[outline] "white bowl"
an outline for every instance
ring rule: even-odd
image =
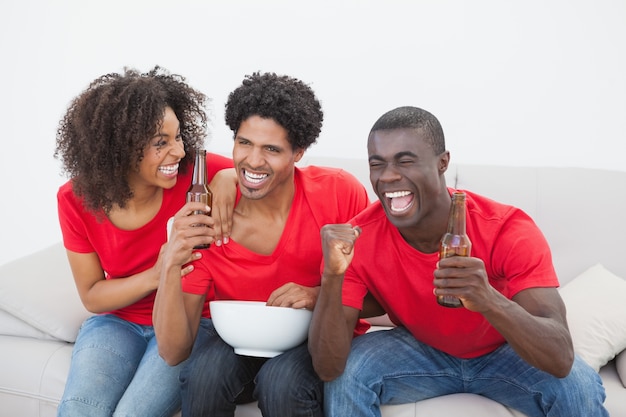
[[[260,357],[274,357],[306,340],[312,315],[312,311],[304,309],[296,309],[284,307],[267,306],[265,302],[253,301],[218,300],[210,302],[210,311],[214,327],[221,338],[234,348],[235,354]]]

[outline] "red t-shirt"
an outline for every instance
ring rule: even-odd
[[[196,294],[207,294],[207,301],[213,299],[226,299],[266,301],[274,290],[289,282],[311,287],[319,286],[321,282],[320,267],[322,260],[322,250],[320,232],[322,226],[329,223],[344,223],[361,211],[369,204],[367,193],[363,185],[349,173],[340,169],[311,166],[295,170],[295,195],[286,224],[277,246],[271,255],[262,255],[251,251],[234,241],[222,246],[211,245],[209,251],[199,260],[194,262],[195,270],[182,278],[183,291]],[[204,317],[209,317],[209,312],[205,305]]]
[[[166,225],[169,218],[173,216],[185,203],[185,196],[191,180],[192,171],[191,166],[185,174],[179,174],[176,184],[172,189],[164,189],[162,206],[153,219],[143,226],[134,230],[122,230],[113,225],[103,213],[98,217],[84,208],[83,201],[74,194],[71,179],[60,187],[57,194],[59,219],[65,248],[71,251],[81,253],[97,253],[107,279],[124,278],[151,268],[156,263],[160,249],[167,239]],[[153,293],[131,305],[111,312],[123,319],[142,325],[152,325],[152,311],[155,293]],[[232,160],[216,154],[207,153],[207,176],[210,181],[218,170],[233,167]]]
[[[368,290],[379,302],[394,323],[405,327],[420,341],[456,357],[472,358],[491,352],[506,341],[481,314],[462,308],[447,308],[439,305],[433,293],[433,272],[438,261],[438,253],[427,254],[417,251],[404,240],[397,228],[388,221],[380,202],[376,202],[350,222],[361,227],[362,233],[356,243],[354,258],[345,275],[343,286],[343,304],[361,310],[363,298]],[[558,287],[558,280],[553,267],[550,249],[543,235],[531,218],[521,210],[466,191],[467,197],[467,233],[472,243],[472,256],[482,259],[491,285],[509,299],[522,290],[534,287]]]

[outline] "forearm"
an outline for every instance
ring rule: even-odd
[[[214,229],[216,232],[216,241],[223,241],[226,243],[224,239],[229,237],[232,229],[232,223],[234,207],[237,194],[237,189],[238,181],[236,171],[233,167],[220,170],[216,173],[209,186],[213,193],[213,200],[212,204],[211,215],[215,221]]]
[[[333,380],[343,372],[350,350],[354,328],[358,317],[358,310],[342,306],[341,288],[343,279],[336,277],[323,276],[321,288],[314,311],[309,333],[308,343],[315,371],[322,380],[327,381]]]
[[[152,293],[156,288],[156,283],[158,282],[157,273],[153,268],[151,268],[140,273],[125,278],[107,279],[102,279],[96,282],[87,290],[82,294],[81,299],[87,310],[97,314],[124,308],[137,302]]]
[[[153,308],[153,322],[160,355],[168,364],[175,365],[186,359],[191,351],[197,330],[198,319],[193,326],[189,317],[182,289],[181,280],[180,265],[163,269]]]
[[[565,324],[565,311],[557,308],[555,317],[533,315],[519,304],[504,297],[497,302],[497,307],[485,314],[486,318],[503,336],[520,357],[533,366],[557,377],[564,377],[568,375],[574,360],[574,352],[570,334]]]

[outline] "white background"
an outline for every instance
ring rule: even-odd
[[[61,240],[56,213],[56,190],[64,181],[59,162],[53,158],[56,127],[70,100],[98,76],[130,66],[145,71],[157,64],[187,77],[189,83],[212,97],[213,133],[207,149],[228,154],[231,148],[231,134],[223,124],[223,105],[228,93],[238,85],[245,75],[257,70],[293,75],[312,85],[325,109],[324,129],[317,144],[308,151],[310,155],[366,158],[365,139],[372,124],[381,113],[401,105],[415,105],[433,112],[442,123],[454,162],[537,166],[550,165],[625,170],[623,144],[626,134],[626,0],[416,0],[412,1],[374,0],[275,1],[145,0],[5,0],[0,3],[0,121],[2,140],[0,167],[2,182],[0,265]],[[623,191],[624,184],[616,184],[616,191]]]

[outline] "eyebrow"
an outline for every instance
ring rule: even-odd
[[[152,136],[152,139],[156,138],[169,136],[169,134],[165,133],[160,129]],[[181,134],[180,125],[175,132],[173,136],[177,136]]]
[[[238,134],[235,136],[235,140],[244,140],[250,143],[254,144],[254,146],[261,146],[265,148],[270,147],[280,150],[281,152],[290,147],[284,147],[284,146],[272,143],[268,143],[260,145],[256,143],[252,140],[244,136]]]

